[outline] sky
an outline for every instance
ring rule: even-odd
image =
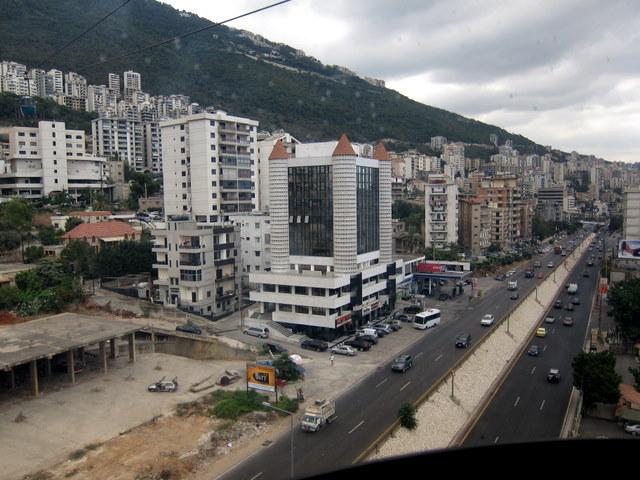
[[[568,152],[574,151],[611,161],[640,162],[640,0],[291,0],[284,4],[226,23],[229,27],[247,30],[298,49],[326,64],[346,67],[360,76],[384,80],[387,87],[420,102],[503,128],[511,133],[523,135],[535,142]],[[219,22],[274,4],[277,0],[235,0],[231,2],[204,0],[161,0],[176,8]]]

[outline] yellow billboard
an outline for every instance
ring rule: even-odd
[[[276,388],[276,375],[275,368],[271,366],[254,364],[247,364],[246,368],[247,376],[247,381],[248,387],[260,390],[275,392]]]

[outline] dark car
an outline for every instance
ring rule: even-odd
[[[288,352],[285,348],[278,344],[274,343],[267,342],[265,345],[270,352],[275,355],[278,355],[287,354]]]
[[[528,355],[533,356],[538,356],[539,354],[539,346],[535,345],[531,345],[527,351]]]
[[[378,338],[372,335],[364,334],[366,335],[360,335],[356,338],[364,340],[374,345],[378,343]]]
[[[559,383],[560,379],[560,373],[558,369],[552,368],[548,370],[547,377],[547,381],[550,383]]]
[[[510,299],[513,299],[514,300],[519,298],[519,293],[516,291],[515,291],[510,295]]]
[[[365,340],[360,337],[356,337],[356,338],[344,342],[345,345],[348,345],[353,347],[360,351],[364,351],[368,350],[372,347],[372,343],[369,341]]]
[[[422,310],[420,306],[416,305],[410,305],[405,307],[404,307],[403,311],[406,313],[413,314],[420,313]]]
[[[441,301],[446,301],[449,297],[449,295],[445,293],[441,293],[438,298]]]
[[[392,371],[404,372],[409,369],[412,365],[412,356],[404,354],[396,357],[392,363],[391,367]]]
[[[563,305],[561,300],[556,300],[553,308],[560,309],[564,306]]]
[[[456,338],[455,345],[458,348],[465,348],[469,347],[471,340],[471,335],[467,333],[462,333],[464,334],[461,334]]]
[[[499,274],[495,276],[495,280],[500,281],[502,281],[506,279],[506,275],[504,274]]]
[[[176,327],[176,331],[198,335],[202,335],[202,331],[198,328],[191,325],[185,324],[187,325],[181,325]]]
[[[563,325],[568,326],[573,326],[574,323],[573,318],[573,317],[568,316],[563,319]]]
[[[579,297],[573,297],[572,299],[572,303],[575,305],[579,305],[580,303]]]
[[[321,340],[313,339],[302,341],[301,346],[304,350],[305,349],[315,350],[319,352],[322,351],[326,351],[328,348],[328,344],[325,342]]]

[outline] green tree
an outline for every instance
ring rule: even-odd
[[[45,225],[39,229],[38,234],[38,238],[42,245],[56,245],[60,243],[60,239],[64,232],[63,230],[57,229],[51,225]]]
[[[73,240],[62,250],[60,258],[70,271],[71,269],[78,274],[84,274],[91,271],[95,255],[94,248],[89,244],[81,240]]]
[[[611,307],[611,315],[623,334],[632,341],[636,341],[640,339],[640,302],[637,301],[640,296],[640,278],[635,278],[614,284],[609,288],[608,300]]]
[[[31,226],[31,223],[35,210],[33,206],[28,200],[21,198],[14,198],[3,205],[2,212],[2,219],[12,224],[19,232],[25,232],[29,230]]]
[[[26,257],[32,262],[36,262],[44,257],[44,248],[41,246],[31,245],[25,248],[25,253]]]
[[[586,410],[596,403],[600,402],[608,404],[614,404],[618,402],[620,396],[619,385],[622,379],[616,372],[615,367],[616,360],[614,355],[609,352],[588,353],[581,351],[574,358],[572,362],[573,376],[573,385],[583,393],[583,404]]]
[[[84,223],[83,220],[78,217],[72,216],[73,217],[69,217],[65,223],[65,232],[68,232],[72,230],[82,223]]]

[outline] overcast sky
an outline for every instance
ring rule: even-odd
[[[386,80],[386,86],[420,102],[444,109],[524,135],[537,143],[615,161],[640,162],[640,0],[292,0],[286,3],[226,24],[231,27],[247,30],[298,49],[328,65],[342,65],[362,76]],[[276,0],[236,0],[229,2],[202,0],[161,0],[178,8],[218,22],[273,4]]]

